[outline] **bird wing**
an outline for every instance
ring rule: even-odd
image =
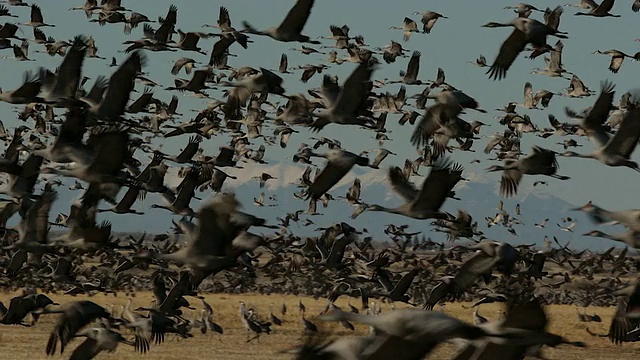
[[[60,351],[63,352],[65,347],[77,332],[85,326],[100,317],[108,317],[108,314],[103,307],[91,301],[85,300],[71,303],[64,312],[58,319],[54,328],[50,335],[46,349],[46,352],[49,356],[55,354],[58,341],[61,343]]]
[[[127,111],[131,113],[137,113],[143,111],[151,101],[153,97],[153,91],[150,87],[145,87],[141,96],[128,106]]]
[[[98,114],[107,118],[116,118],[124,114],[125,109],[131,93],[134,88],[134,79],[146,61],[146,57],[142,52],[134,51],[121,65],[112,75],[109,81],[109,85],[102,101],[99,106]]]
[[[107,88],[109,84],[109,80],[105,76],[99,75],[96,79],[92,87],[89,92],[84,98],[95,104],[99,104],[100,103]]]
[[[424,182],[418,198],[414,200],[413,206],[428,209],[434,211],[438,211],[453,188],[462,178],[461,175],[463,170],[462,166],[444,159],[437,162]]]
[[[609,152],[616,153],[628,159],[629,159],[631,155],[638,143],[638,139],[640,138],[640,108],[634,108],[628,111],[627,111],[616,133],[605,146],[605,152]]]
[[[31,8],[30,19],[32,23],[43,23],[43,16],[41,10],[41,8],[37,5],[32,3]]]
[[[593,9],[594,13],[600,13],[604,14],[609,13],[609,11],[613,8],[615,1],[616,0],[603,0],[596,9]]]
[[[618,72],[624,61],[624,57],[622,56],[613,56],[610,62],[609,69],[613,74],[618,73]]]
[[[122,209],[129,210],[138,199],[144,199],[144,192],[141,192],[140,188],[136,186],[130,186],[126,193],[120,201],[117,206]]]
[[[615,93],[614,89],[615,85],[608,81],[602,81],[601,86],[600,93],[596,101],[581,124],[589,133],[590,136],[596,137],[598,142],[602,142],[599,146],[603,146],[607,143],[609,135],[603,130],[603,125],[606,121],[610,112],[613,107],[613,100]]]
[[[398,282],[391,292],[394,295],[401,297],[407,292],[410,286],[414,279],[417,275],[421,269],[415,268],[409,272],[402,276],[402,277]]]
[[[475,283],[479,276],[487,274],[492,271],[497,262],[496,258],[489,256],[483,252],[478,252],[478,253],[465,262],[455,276],[453,281],[454,283],[454,292],[459,295]]]
[[[407,71],[405,75],[405,78],[412,79],[416,79],[419,71],[420,63],[421,52],[419,51],[414,51],[410,59],[407,67]]]
[[[164,158],[162,154],[162,153],[155,151],[152,159],[149,163],[141,173],[137,175],[136,180],[144,183],[148,182],[151,176],[151,168],[157,166],[161,163]]]
[[[401,168],[397,167],[392,167],[389,169],[388,176],[390,181],[392,185],[393,190],[399,195],[407,202],[411,202],[418,196],[419,192],[411,182],[405,177]]]
[[[35,97],[40,93],[42,84],[42,77],[38,74],[33,75],[30,71],[26,71],[24,77],[25,81],[21,86],[12,93],[13,97],[22,98],[31,98]]]
[[[526,34],[519,30],[515,29],[508,38],[504,41],[494,62],[486,73],[489,74],[489,78],[496,80],[500,80],[506,76],[507,71],[511,66],[519,54],[524,50],[527,43]]]
[[[88,144],[93,147],[96,155],[94,160],[90,166],[89,171],[93,171],[99,174],[117,175],[122,168],[126,160],[129,156],[128,146],[129,138],[129,132],[125,130],[107,130],[96,134],[92,134],[88,140]]]
[[[501,178],[500,187],[500,193],[502,196],[509,197],[513,196],[517,194],[518,186],[522,179],[523,175],[521,171],[517,169],[504,170]]]
[[[563,6],[559,5],[551,11],[548,7],[544,14],[544,16],[545,24],[550,28],[555,30],[559,30],[558,29],[560,21],[560,17],[563,12]]]
[[[627,334],[631,329],[629,318],[627,317],[627,313],[626,309],[628,305],[627,300],[621,299],[618,303],[615,313],[609,328],[609,337],[610,341],[616,344],[622,343],[626,337]]]
[[[191,284],[191,277],[188,271],[182,271],[180,275],[178,282],[173,286],[162,303],[158,308],[159,311],[163,313],[172,313],[176,308],[177,303]]]
[[[217,22],[219,26],[223,27],[231,27],[231,21],[227,7],[221,6],[219,12],[219,16]]]
[[[439,284],[432,288],[429,297],[424,307],[428,310],[432,310],[435,305],[442,300],[449,294],[450,288],[448,284],[444,282],[440,282]]]
[[[370,82],[373,71],[373,67],[367,62],[361,62],[344,83],[336,100],[335,107],[337,112],[344,114],[351,114],[355,115],[365,102],[369,92],[366,84]]]
[[[217,66],[221,64],[225,54],[230,46],[235,42],[235,38],[231,36],[222,36],[219,41],[215,43],[211,52],[209,64],[211,66]]]
[[[314,180],[314,181],[308,189],[308,198],[318,199],[328,191],[336,184],[351,170],[353,163],[338,162],[332,161],[328,161],[325,167],[321,172]]]
[[[279,71],[284,73],[285,72],[288,70],[288,58],[286,54],[284,52],[281,56],[279,67]]]
[[[278,27],[278,32],[284,32],[297,34],[301,33],[307,21],[313,7],[315,0],[298,0]]]
[[[191,160],[195,156],[198,151],[199,146],[202,141],[202,137],[200,136],[190,137],[188,144],[184,149],[176,158],[180,162],[187,162]]]
[[[81,72],[86,53],[86,47],[85,43],[86,39],[84,36],[76,36],[72,45],[67,52],[56,74],[55,82],[55,86],[53,86],[52,93],[56,96],[68,98],[74,98],[78,88],[81,78]]]
[[[332,80],[331,75],[324,75],[321,90],[323,96],[327,103],[326,107],[329,107],[337,101],[337,99],[340,94],[340,88],[338,84]]]
[[[223,256],[233,239],[228,230],[229,219],[231,215],[237,208],[239,204],[235,198],[228,196],[224,196],[220,198],[216,198],[202,207],[199,211],[199,220],[195,237],[191,246],[193,249],[197,249],[198,253],[217,256]]]
[[[95,339],[87,337],[77,348],[75,348],[70,357],[70,360],[87,360],[92,359],[99,354],[102,349],[98,346],[98,342]]]
[[[458,107],[453,107],[443,103],[439,103],[429,107],[426,111],[423,117],[416,127],[411,137],[411,143],[417,147],[422,147],[426,145],[428,141],[436,132],[440,128],[447,123],[449,119],[458,115],[461,109]]]

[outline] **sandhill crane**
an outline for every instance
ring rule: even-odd
[[[376,156],[374,160],[371,164],[370,167],[376,169],[378,169],[382,161],[389,155],[397,155],[389,150],[382,148],[381,148],[377,150],[377,152]]]
[[[393,302],[397,301],[409,304],[409,305],[416,306],[410,303],[411,295],[406,294],[414,279],[421,270],[416,267],[404,275],[402,277],[394,286],[391,282],[386,271],[382,269],[378,268],[375,273],[375,275],[380,283],[388,293],[386,293],[381,295],[386,297]],[[376,296],[375,294],[371,294],[369,295]]]
[[[62,100],[75,98],[76,91],[80,83],[82,66],[86,55],[87,48],[85,44],[86,38],[82,36],[77,36],[74,40],[70,48],[67,52],[60,66],[52,83],[45,86],[48,93],[45,97],[50,101],[57,102]]]
[[[211,69],[195,70],[190,80],[180,79],[175,79],[175,83],[174,86],[167,87],[165,90],[189,91],[199,95],[207,97],[208,95],[202,91],[209,88],[206,84],[207,79],[211,73]]]
[[[551,50],[549,46],[546,42],[546,36],[551,35],[560,38],[567,38],[566,34],[550,27],[536,20],[522,17],[518,17],[506,23],[490,22],[482,26],[491,28],[500,27],[515,27],[510,36],[504,41],[496,58],[487,73],[489,77],[495,80],[499,80],[505,77],[507,72],[517,57],[525,48],[528,43],[532,44],[536,50],[546,49]]]
[[[636,249],[640,248],[640,232],[629,230],[623,233],[617,234],[608,234],[598,230],[594,230],[587,233],[583,234],[583,236],[597,237],[608,239],[613,241],[620,242],[624,243]]]
[[[446,160],[439,160],[433,167],[430,173],[424,181],[421,190],[416,189],[407,179],[402,173],[401,169],[397,167],[390,168],[388,175],[390,181],[395,192],[405,199],[405,204],[397,208],[388,208],[378,205],[367,205],[365,210],[374,211],[382,211],[396,214],[418,219],[426,219],[430,218],[441,219],[448,219],[449,215],[439,210],[452,189],[462,178],[461,176],[463,169],[460,165],[453,163]]]
[[[241,320],[244,326],[247,331],[247,343],[255,339],[259,342],[260,334],[264,331],[260,324],[255,321],[251,319],[249,311],[247,310],[244,302],[240,301],[240,314]],[[252,339],[250,336],[250,332],[256,333]]]
[[[141,52],[135,51],[128,57],[112,75],[109,80],[109,84],[105,94],[100,103],[95,105],[91,104],[90,112],[92,115],[102,119],[117,119],[125,113],[125,109],[135,85],[133,80],[146,62],[146,56]]]
[[[638,52],[632,56],[618,50],[613,49],[604,51],[597,50],[592,54],[601,54],[611,56],[611,61],[609,66],[609,70],[614,74],[618,73],[619,70],[623,62],[625,57],[627,57],[636,60],[640,60],[640,52]]]
[[[583,9],[587,9],[589,10],[594,9],[598,7],[598,4],[593,0],[580,0],[580,2],[579,3],[571,4],[566,4],[563,6],[575,7]]]
[[[460,338],[470,340],[485,341],[498,332],[489,332],[487,328],[471,325],[442,313],[415,309],[397,309],[397,310],[384,313],[376,316],[357,314],[335,310],[319,318],[324,321],[352,321],[372,326],[376,331],[376,333],[385,334],[394,338],[407,340],[405,345],[401,346],[397,351],[409,351],[413,355],[406,358],[423,358],[433,351],[441,343],[453,339]],[[527,339],[535,344],[539,340],[540,336],[533,336]],[[508,334],[508,329],[503,331]]]
[[[522,106],[528,109],[537,109],[536,103],[533,96],[532,84],[530,82],[526,82],[524,86],[524,102]]]
[[[420,66],[420,62],[421,52],[415,50],[412,54],[408,64],[406,72],[402,71],[399,73],[403,80],[388,82],[391,83],[402,83],[408,85],[420,85],[424,83],[417,79],[418,74]]]
[[[417,24],[415,21],[407,17],[405,17],[403,21],[403,26],[401,27],[395,26],[391,26],[390,29],[401,30],[403,30],[403,40],[407,42],[410,38],[412,33],[417,33],[419,32]]]
[[[184,32],[178,29],[178,33],[180,36],[180,40],[176,43],[175,48],[177,48],[186,51],[194,51],[204,55],[206,55],[206,52],[196,45],[200,39],[200,35],[198,33],[190,32]]]
[[[504,9],[512,10],[516,13],[517,13],[519,17],[523,17],[528,18],[534,10],[535,11],[542,11],[532,5],[523,3],[520,3],[515,6],[505,6]]]
[[[439,302],[448,296],[458,297],[475,284],[478,278],[489,276],[496,269],[506,275],[510,275],[514,270],[515,265],[519,258],[518,252],[510,243],[491,241],[483,241],[472,246],[460,246],[469,250],[476,250],[476,254],[469,258],[458,271],[455,276],[446,276],[442,278],[440,283],[433,288],[425,305],[425,309],[431,309]]]
[[[636,94],[633,107],[626,112],[618,131],[611,138],[602,127],[602,122],[607,118],[607,113],[603,112],[607,108],[606,104],[601,104],[597,101],[583,122],[590,126],[589,136],[599,147],[593,152],[589,154],[579,154],[568,150],[560,155],[567,157],[576,157],[596,159],[606,165],[614,167],[623,166],[628,167],[636,171],[640,172],[640,168],[635,161],[629,159],[634,150],[640,137],[640,111],[638,94]],[[608,99],[613,95],[612,87],[607,87],[609,91],[605,94],[612,94],[606,98]],[[573,113],[568,111],[568,115]]]
[[[328,191],[344,177],[351,169],[354,165],[365,166],[369,166],[369,159],[341,149],[332,149],[324,154],[317,154],[313,153],[312,156],[319,156],[327,159],[327,163],[325,167],[319,175],[314,180],[307,190],[307,199],[318,199]]]
[[[19,16],[15,15],[14,15],[10,13],[9,9],[5,8],[7,7],[3,5],[0,5],[0,16],[17,17]]]
[[[242,25],[246,28],[244,31],[251,34],[268,36],[278,41],[287,42],[298,42],[316,44],[320,44],[320,42],[316,40],[311,40],[309,36],[303,35],[301,33],[307,21],[313,7],[315,0],[297,0],[295,5],[293,6],[279,26],[260,31],[252,27],[248,22],[244,21]]]
[[[589,88],[585,86],[584,82],[577,76],[574,74],[572,76],[569,88],[568,87],[566,96],[575,97],[583,97],[592,95],[593,93]]]
[[[203,140],[202,136],[193,136],[189,138],[187,146],[183,149],[179,155],[175,156],[165,156],[164,158],[171,161],[181,164],[190,163],[193,157],[198,153],[199,147]]]
[[[8,174],[9,176],[8,181],[1,186],[0,187],[0,192],[11,196],[17,199],[21,199],[31,195],[37,180],[43,160],[41,156],[32,153],[21,165],[13,164],[5,166],[0,166],[0,170]]]
[[[128,190],[120,201],[113,207],[109,209],[98,209],[97,212],[112,212],[118,214],[128,214],[143,215],[144,213],[131,208],[136,201],[137,200],[142,200],[145,196],[145,192],[136,186],[130,186]]]
[[[474,61],[467,61],[470,63],[479,67],[488,67],[485,56],[481,55]]]
[[[278,71],[285,74],[291,73],[288,69],[288,59],[287,55],[283,53],[280,60]]]
[[[69,303],[65,305],[60,309],[50,310],[45,310],[44,313],[61,313],[52,332],[51,333],[47,344],[46,351],[47,355],[53,355],[56,353],[58,342],[60,343],[60,353],[64,352],[65,347],[71,340],[82,328],[95,320],[100,318],[109,319],[110,317],[109,312],[101,306],[91,301],[86,300]]]
[[[262,173],[261,175],[254,177],[260,179],[260,188],[264,188],[265,186],[267,181],[273,179],[278,179],[267,173]]]
[[[189,74],[192,72],[193,68],[198,62],[195,60],[191,58],[182,57],[175,61],[175,62],[171,70],[171,74],[173,75],[177,75],[180,71],[180,70],[184,68],[186,73]]]
[[[404,56],[405,50],[400,43],[391,40],[391,43],[383,48],[377,50],[383,51],[383,58],[386,63],[393,63],[398,56]]]
[[[115,129],[98,130],[91,134],[89,142],[95,154],[95,158],[89,163],[72,163],[73,165],[57,168],[45,168],[42,172],[54,173],[65,176],[74,177],[84,182],[99,184],[102,189],[107,193],[119,189],[122,182],[121,175],[121,171],[125,161],[129,156],[128,148],[129,134],[126,130],[121,130]]]
[[[269,315],[271,323],[278,326],[282,326],[283,323],[281,319],[276,316],[273,312],[273,303],[272,306],[270,308],[270,315]]]
[[[551,53],[549,58],[545,57],[545,61],[546,65],[544,69],[534,68],[531,73],[534,74],[540,74],[555,77],[564,77],[564,73],[573,75],[572,73],[567,71],[563,68],[562,61],[562,53],[564,46],[560,39],[558,40],[555,45],[554,49]]]
[[[34,74],[27,70],[24,75],[24,81],[22,85],[15,90],[7,92],[2,92],[0,89],[0,101],[1,101],[13,104],[28,104],[34,102],[45,102],[39,95],[41,91],[42,83],[42,74]]]
[[[236,264],[236,258],[245,251],[252,251],[259,246],[262,239],[258,237],[240,237],[234,241],[243,228],[238,229],[237,218],[242,216],[236,209],[239,204],[233,195],[224,194],[217,196],[203,206],[198,213],[199,221],[197,226],[183,220],[179,224],[183,230],[189,236],[190,242],[175,252],[168,254],[147,253],[142,255],[148,257],[155,257],[166,260],[186,264],[193,268],[212,271],[218,271]],[[217,239],[214,243],[210,239],[213,235]],[[250,223],[246,228],[252,225]]]
[[[55,25],[48,24],[44,22],[43,17],[41,10],[39,6],[35,4],[32,4],[31,7],[30,17],[30,21],[28,23],[20,24],[22,25],[36,27],[55,27]]]
[[[20,46],[16,45],[13,45],[12,47],[14,55],[14,59],[18,61],[34,61],[28,57],[28,54],[29,44],[27,41],[23,41]]]
[[[533,151],[530,155],[519,160],[506,159],[503,166],[498,165],[494,165],[488,168],[487,171],[503,171],[500,186],[500,194],[506,197],[510,197],[517,194],[518,186],[524,175],[544,175],[563,180],[568,180],[569,177],[556,174],[558,168],[558,164],[556,158],[556,153],[550,150],[542,148],[538,146],[534,146]]]
[[[592,6],[597,4],[594,1],[591,5],[589,12],[577,12],[573,15],[578,16],[582,15],[582,16],[605,17],[620,17],[620,15],[616,15],[609,13],[613,7],[615,0],[603,0],[600,4],[595,7]]]
[[[177,194],[165,190],[162,195],[168,205],[152,204],[151,208],[158,208],[167,210],[179,215],[188,216],[194,216],[194,212],[189,205],[195,194],[195,190],[198,186],[199,180],[202,176],[203,169],[192,167],[187,170],[188,171],[185,177],[179,186]]]
[[[211,319],[213,315],[213,309],[205,300],[202,296],[201,301],[203,307],[201,315],[201,320],[203,323],[203,334],[207,330],[213,331],[220,334],[225,333],[222,327]]]
[[[3,304],[0,308],[0,324],[11,325],[20,325],[29,326],[22,321],[30,314],[33,318],[34,324],[40,313],[47,310],[49,305],[59,305],[43,294],[28,294],[24,295],[18,296],[12,298],[9,304],[9,309],[5,308]]]
[[[356,125],[372,127],[371,120],[360,115],[366,103],[371,86],[371,77],[375,69],[375,62],[371,60],[365,62],[361,62],[345,82],[343,86],[338,89],[336,96],[331,99],[327,99],[328,103],[325,110],[319,113],[317,119],[311,126],[314,131],[319,131],[327,125],[331,123],[347,125]]]
[[[424,12],[414,12],[414,15],[421,15],[421,21],[423,25],[423,33],[429,34],[439,18],[447,19],[447,17],[439,13],[432,11],[426,11]]]
[[[57,197],[57,193],[53,192],[44,192],[41,196],[28,210],[21,222],[18,228],[19,238],[11,247],[30,252],[41,254],[45,252],[52,252],[52,246],[47,243],[48,233],[49,227],[48,218],[51,207]]]
[[[528,335],[528,343],[515,344],[504,344],[495,342],[479,345],[470,342],[460,350],[456,356],[457,359],[462,360],[471,359],[477,356],[481,358],[489,358],[504,357],[506,359],[515,359],[528,356],[537,357],[542,357],[541,350],[544,345],[554,347],[563,344],[579,347],[587,347],[583,342],[575,341],[570,341],[561,336],[547,332],[548,320],[540,301],[536,300],[521,302],[514,302],[508,305],[504,319],[493,324],[495,329],[503,329],[509,331],[525,331]]]
[[[88,360],[92,359],[103,351],[114,352],[120,342],[134,347],[134,343],[130,342],[119,333],[105,327],[92,327],[77,332],[73,337],[85,337],[86,339],[75,349],[71,355],[71,359],[84,359]]]
[[[622,224],[631,230],[640,232],[640,209],[636,209],[619,211],[612,211],[604,209],[596,205],[589,201],[588,203],[580,207],[574,209],[572,210],[581,211],[587,213],[594,222],[601,224],[612,221]]]
[[[599,336],[607,336],[613,344],[621,344],[627,338],[627,334],[638,327],[640,315],[638,311],[640,307],[640,287],[638,281],[635,284],[613,292],[613,295],[621,296],[618,301],[618,304],[610,325],[608,334]]]
[[[557,225],[560,229],[560,230],[568,232],[573,232],[573,230],[575,227],[577,223],[575,220],[573,223],[572,221],[569,225],[565,226],[558,224]]]

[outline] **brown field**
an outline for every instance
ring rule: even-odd
[[[148,354],[142,356],[125,345],[121,345],[113,354],[99,354],[98,359],[199,359],[290,359],[291,355],[278,353],[300,343],[301,325],[298,309],[299,297],[272,295],[236,295],[216,294],[205,297],[214,309],[214,320],[224,328],[224,335],[212,334],[201,335],[198,329],[193,329],[194,338],[183,340],[170,335],[164,344],[153,346]],[[545,355],[550,359],[634,359],[640,357],[640,344],[626,344],[622,346],[613,346],[607,339],[592,337],[585,330],[586,325],[578,321],[575,306],[555,305],[547,308],[551,321],[551,330],[572,340],[585,341],[589,346],[586,350],[567,347],[545,350]],[[52,328],[57,315],[45,315],[34,327],[0,326],[0,360],[11,359],[47,359],[44,350],[49,332]],[[274,327],[273,333],[250,343],[246,342],[246,332],[239,320],[238,303],[240,299],[263,316],[268,316],[272,303],[280,318],[280,305],[284,302],[288,309],[283,327]],[[614,308],[601,308],[591,307],[586,309],[589,314],[598,313],[603,319],[603,323],[589,323],[589,328],[595,332],[605,333]],[[462,308],[462,303],[446,304],[443,311],[468,321],[472,321],[472,310]],[[114,304],[119,306],[126,304],[126,296],[96,295],[91,300],[108,308]],[[301,298],[306,307],[309,319],[320,312],[327,303],[324,299]],[[490,319],[497,317],[501,305],[489,304],[481,307],[480,314]],[[150,293],[138,293],[133,300],[133,306],[148,306],[152,297]],[[430,357],[434,359],[445,359],[454,349],[447,344]],[[50,295],[53,300],[62,303],[80,299],[75,297]],[[48,359],[68,358],[73,348],[79,344],[79,340],[74,342],[62,357],[58,355]],[[7,304],[14,294],[0,294],[0,300]],[[338,306],[347,306],[349,299],[339,299]],[[355,332],[366,335],[366,329],[360,326]],[[199,309],[199,299],[190,300]],[[383,304],[383,311],[390,311],[389,305]],[[187,313],[187,318],[196,317],[194,313]],[[359,306],[359,300],[353,299],[352,303]],[[336,329],[340,335],[346,333]]]

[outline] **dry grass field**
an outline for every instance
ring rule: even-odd
[[[140,355],[124,344],[113,353],[98,355],[99,359],[211,359],[231,360],[236,359],[289,359],[291,355],[278,353],[300,343],[301,325],[298,309],[299,297],[271,295],[225,295],[218,294],[205,296],[214,309],[214,320],[224,328],[224,335],[212,334],[201,335],[198,329],[193,329],[194,338],[183,340],[170,335],[164,344],[153,346],[148,354]],[[567,347],[544,350],[547,358],[568,360],[575,359],[636,359],[640,357],[640,344],[626,344],[614,347],[607,339],[592,337],[585,330],[586,325],[578,321],[575,306],[549,306],[547,310],[552,321],[551,330],[572,340],[580,340],[588,343],[588,349],[578,349]],[[0,326],[0,360],[16,359],[47,359],[44,352],[46,341],[57,315],[45,315],[34,327]],[[285,303],[288,309],[283,327],[274,327],[273,333],[250,343],[246,342],[246,332],[239,320],[239,304],[241,300],[254,309],[262,316],[268,316],[272,305],[279,318],[281,304]],[[586,309],[589,314],[598,313],[603,319],[603,323],[588,323],[591,331],[605,333],[614,308],[591,308]],[[108,308],[126,304],[125,296],[97,295],[89,299]],[[312,320],[326,305],[325,299],[300,298],[307,308],[308,318]],[[468,321],[472,321],[472,311],[457,304],[446,304],[443,311]],[[480,314],[491,319],[498,316],[500,305],[488,304],[481,307]],[[138,306],[148,306],[152,297],[151,293],[138,293],[133,300],[134,308]],[[447,344],[430,358],[445,359],[454,350]],[[80,298],[51,295],[53,300],[63,304]],[[63,356],[58,355],[48,359],[68,358],[73,348],[79,344],[79,340],[73,342]],[[7,304],[14,293],[0,294],[0,300]],[[340,298],[338,306],[346,306],[349,300]],[[365,334],[367,330],[360,326],[355,333]],[[196,312],[187,313],[187,318],[196,318]],[[198,309],[200,301],[189,299]],[[383,304],[383,311],[390,311],[389,305]],[[359,306],[359,300],[354,299],[352,303]],[[334,328],[339,335],[345,331]]]

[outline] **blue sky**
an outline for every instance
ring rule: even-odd
[[[490,64],[512,29],[488,29],[480,26],[488,21],[507,21],[515,15],[502,7],[515,4],[507,1],[475,2],[455,0],[437,1],[318,0],[303,33],[313,38],[330,35],[328,26],[348,24],[352,35],[362,34],[370,48],[381,47],[393,40],[402,41],[402,31],[388,29],[392,25],[401,26],[405,15],[419,22],[415,11],[434,10],[450,18],[440,19],[430,34],[414,34],[408,42],[402,42],[406,49],[422,51],[419,79],[434,79],[439,66],[445,70],[447,82],[475,97],[488,114],[481,114],[471,111],[463,117],[467,120],[477,119],[491,125],[482,129],[481,135],[488,137],[505,129],[493,117],[500,114],[491,110],[513,101],[522,102],[524,82],[531,82],[535,91],[542,88],[561,93],[569,84],[568,80],[529,74],[532,69],[544,67],[543,59],[518,58],[503,81],[490,81],[485,71],[468,63],[483,53]],[[569,39],[564,40],[563,62],[566,69],[577,74],[591,89],[598,90],[600,81],[610,79],[617,85],[616,101],[621,94],[637,86],[639,64],[626,59],[618,75],[608,72],[609,57],[590,54],[596,50],[616,49],[632,54],[639,48],[635,41],[639,14],[632,13],[629,1],[618,1],[612,11],[622,18],[597,18],[572,16],[579,9],[566,7],[560,22],[560,30],[568,32]],[[612,209],[638,208],[637,174],[626,168],[609,168],[594,160],[560,158],[560,172],[573,178],[568,181],[548,180],[549,186],[543,190],[570,203],[579,205],[590,200]],[[279,23],[294,2],[289,0],[267,1],[238,0],[213,2],[200,0],[179,1],[137,0],[122,2],[152,19],[165,15],[171,2],[178,6],[178,27],[184,31],[205,31],[200,25],[215,23],[220,5],[229,9],[234,27],[239,29],[244,19],[260,30]],[[78,34],[93,35],[100,52],[108,60],[86,59],[84,74],[94,79],[99,75],[109,75],[114,70],[107,65],[113,55],[120,61],[125,58],[123,41],[142,38],[141,26],[130,35],[123,35],[123,24],[109,24],[102,27],[88,21],[81,11],[66,11],[70,6],[81,6],[83,1],[33,1],[42,7],[45,21],[57,25],[53,28],[41,28],[47,35],[59,39],[71,39]],[[327,55],[304,55],[289,50],[301,44],[277,42],[269,38],[255,36],[247,51],[234,43],[229,64],[236,67],[245,65],[275,69],[283,52],[288,53],[290,66],[322,63]],[[0,60],[0,86],[4,89],[13,89],[21,84],[23,71],[43,66],[54,69],[63,59],[33,52],[42,46],[31,43],[30,56],[35,62],[18,62],[10,58]],[[418,156],[408,141],[413,126],[400,127],[397,122],[400,115],[390,114],[387,123],[391,139],[383,146],[399,155],[390,157],[382,164],[402,166],[404,159]],[[319,135],[339,139],[346,149],[355,152],[379,147],[373,133],[352,127],[329,126]],[[148,71],[150,77],[165,87],[174,83],[170,71],[173,61],[184,55],[206,63],[209,56],[186,52],[149,53]],[[519,109],[519,113],[528,114],[539,127],[548,127],[547,115],[552,114],[566,122],[563,109],[566,105],[579,110],[593,104],[595,97],[580,99],[554,97],[549,108],[542,110]],[[122,224],[126,228],[145,224],[145,228],[163,232],[171,222],[167,212],[145,209],[149,213],[139,218],[111,217],[115,225]],[[487,139],[475,142],[476,153],[453,152],[452,158],[463,164],[469,172],[482,173],[490,164],[482,150]],[[308,142],[309,133],[303,130],[293,135],[288,149],[268,147],[266,158],[271,164],[288,163],[300,142]],[[287,93],[294,94],[320,85],[321,77],[316,75],[305,85],[299,81],[300,72],[284,76]],[[522,140],[523,151],[528,152],[533,144],[561,151],[561,137],[544,139],[528,133]],[[180,94],[179,112],[186,114],[180,121],[186,121],[208,101]],[[377,79],[397,79],[399,70],[405,70],[408,59],[399,59],[393,64],[383,64],[373,76]],[[162,145],[165,152],[175,154],[185,145],[188,137],[184,136],[167,140],[159,139],[154,142]],[[16,127],[15,106],[0,103],[0,117],[7,128]],[[335,75],[343,82],[356,65],[351,63],[331,66],[326,72]],[[219,146],[229,143],[226,134],[202,143],[207,154],[215,154]],[[284,208],[278,208],[279,214],[306,206],[290,199],[280,199]],[[21,23],[28,21],[29,7],[9,7]],[[63,189],[58,211],[67,212],[69,206],[63,201],[76,196]],[[157,98],[168,102],[172,94],[159,88],[154,91]],[[216,38],[200,40],[200,46],[209,52]],[[537,8],[555,7],[558,3],[531,1]],[[578,151],[592,151],[592,146],[586,139],[578,139],[583,146]],[[408,96],[422,91],[423,86],[408,86]],[[397,83],[381,90],[395,93],[401,86]],[[144,203],[161,202],[161,198],[154,193]],[[211,98],[222,99],[221,90],[211,90]],[[32,28],[23,26],[24,37],[32,38]],[[500,177],[498,173],[486,175],[489,180],[498,183]],[[243,195],[248,199],[261,193],[257,186],[252,193]],[[539,178],[525,178],[524,188]],[[12,56],[11,49],[6,49],[0,55]],[[474,158],[483,160],[481,164],[469,164]],[[138,154],[142,162],[148,162],[143,153]],[[540,12],[531,16],[541,20]],[[261,144],[259,140],[251,146],[256,148]],[[548,43],[555,44],[556,38],[550,38]],[[12,17],[0,21],[16,21]],[[251,203],[244,206],[251,211]]]

